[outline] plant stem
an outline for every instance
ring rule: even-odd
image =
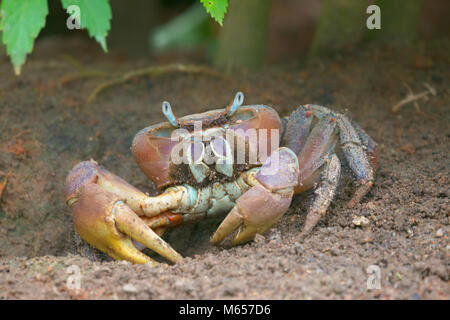
[[[218,43],[218,50],[216,54],[214,62],[216,66],[228,68],[238,67],[255,68],[261,66],[264,61],[266,54],[266,46],[268,23],[269,12],[271,0],[230,0],[228,10],[224,20],[224,25],[219,36]]]
[[[361,38],[366,27],[365,18],[366,20],[366,9],[368,5],[367,1],[357,0],[325,0],[322,5],[320,16],[312,46],[309,55],[312,57],[322,53],[357,43]]]

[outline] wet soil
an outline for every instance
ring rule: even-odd
[[[64,83],[66,76],[77,72],[75,66],[59,54],[69,54],[88,69],[98,69],[110,72],[127,71],[152,64],[151,60],[128,60],[113,53],[106,55],[92,48],[91,43],[55,41],[41,42],[27,62],[20,77],[14,77],[8,58],[0,57],[0,182],[10,173],[0,201],[0,299],[250,299],[450,299],[449,232],[449,145],[450,135],[449,116],[450,44],[445,41],[424,44],[421,50],[368,47],[305,64],[295,63],[272,66],[257,72],[238,72],[225,79],[206,75],[164,74],[158,77],[136,79],[102,92],[92,104],[85,103],[89,94],[102,79],[90,78]],[[92,262],[76,253],[72,245],[73,225],[70,211],[64,202],[62,191],[65,176],[77,162],[92,158],[142,190],[155,194],[154,187],[139,170],[130,152],[131,142],[136,132],[149,125],[162,121],[161,102],[168,99],[179,116],[228,105],[237,90],[245,92],[246,104],[267,104],[276,108],[283,117],[300,104],[313,103],[325,105],[346,113],[371,135],[379,147],[379,164],[374,187],[358,206],[350,209],[346,205],[353,189],[352,183],[344,184],[325,216],[306,240],[298,240],[310,195],[297,197],[286,214],[268,233],[251,243],[237,247],[210,247],[209,239],[220,221],[206,221],[172,230],[163,237],[186,258],[181,264],[169,265],[163,261],[155,267],[118,262]],[[411,104],[404,105],[397,114],[390,109],[408,94],[407,85],[416,94],[426,90],[424,83],[434,88],[438,95],[419,101],[420,112]],[[379,267],[380,289],[367,289],[368,269],[372,265]],[[78,269],[81,276],[79,291],[70,286]]]

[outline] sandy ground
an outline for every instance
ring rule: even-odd
[[[80,43],[50,42],[40,45],[28,61],[21,77],[14,77],[9,61],[3,56],[0,63],[0,180],[10,172],[0,202],[0,299],[337,299],[446,299],[450,298],[449,269],[449,119],[449,42],[427,43],[422,51],[386,48],[378,50],[367,48],[316,61],[308,65],[296,64],[272,66],[257,72],[239,72],[226,79],[200,75],[167,74],[154,78],[137,79],[102,92],[92,104],[85,103],[89,93],[103,79],[89,78],[65,83],[69,75],[78,73],[76,68],[58,53],[68,53],[87,68],[123,72],[149,65],[152,61],[130,61],[111,54],[107,56]],[[177,228],[167,233],[164,238],[186,258],[182,264],[168,265],[163,261],[156,267],[133,265],[126,262],[92,262],[74,252],[72,215],[64,203],[62,189],[65,176],[77,162],[92,158],[142,190],[154,193],[155,189],[139,170],[130,153],[131,138],[141,129],[164,119],[160,111],[161,101],[169,100],[179,116],[227,105],[239,89],[246,94],[246,104],[261,103],[273,106],[283,117],[299,104],[312,103],[323,104],[346,113],[362,126],[379,144],[379,166],[374,187],[357,207],[350,209],[345,206],[353,189],[351,183],[344,184],[328,212],[309,237],[303,241],[298,240],[310,195],[298,196],[278,224],[254,242],[238,247],[210,247],[209,238],[221,221],[207,221]],[[438,92],[427,101],[420,100],[420,113],[410,103],[394,114],[390,108],[407,95],[406,83],[416,94],[425,91],[425,81]],[[381,289],[367,290],[368,268],[371,264],[379,267]],[[367,226],[356,226],[353,222],[355,217],[367,219]],[[71,286],[79,270],[80,290]]]

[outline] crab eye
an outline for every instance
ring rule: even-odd
[[[229,144],[226,140],[221,137],[217,137],[211,141],[210,144],[212,151],[216,157],[222,160],[225,159],[231,155],[231,148]]]
[[[177,119],[172,110],[169,102],[165,101],[162,104],[162,111],[170,123],[173,127],[177,127],[178,126],[178,122]]]
[[[237,92],[235,97],[233,103],[228,112],[228,116],[232,116],[236,111],[243,103],[244,99],[244,95],[241,91]]]

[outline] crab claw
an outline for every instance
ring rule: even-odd
[[[240,197],[236,202],[237,203],[220,225],[211,239],[211,244],[218,244],[237,229],[239,230],[232,242],[233,245],[244,243],[254,239],[256,234],[262,234],[278,221],[281,216],[286,212],[290,205],[293,196],[294,188],[298,182],[298,162],[297,157],[289,148],[281,148],[271,154],[255,176],[256,184]]]
[[[96,162],[82,162],[71,173],[66,182],[66,199],[72,210],[75,229],[83,239],[96,248],[117,260],[127,260],[134,263],[144,264],[153,260],[138,250],[133,242],[137,242],[154,251],[173,262],[179,261],[183,258],[151,229],[145,223],[118,195],[106,190],[97,183],[99,179],[109,178],[98,170]]]

